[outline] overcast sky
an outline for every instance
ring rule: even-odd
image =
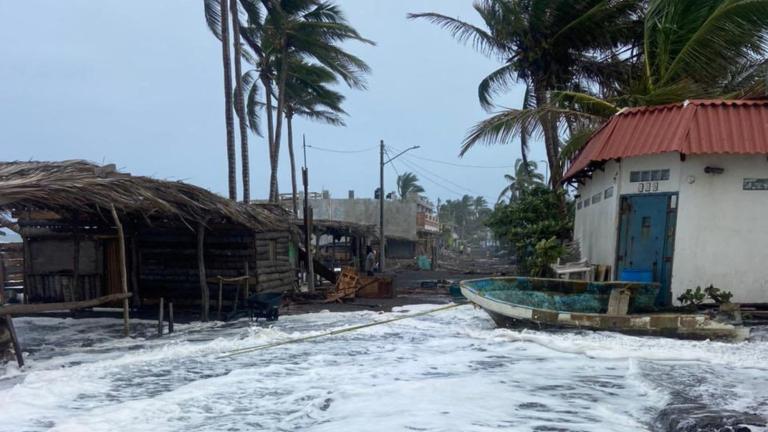
[[[112,163],[131,173],[169,179],[181,179],[226,195],[226,159],[220,43],[208,32],[203,15],[202,0],[29,0],[24,2],[0,0],[0,97],[0,140],[3,160],[44,160],[85,159],[100,163]],[[512,169],[459,167],[418,158],[428,158],[460,165],[511,166],[519,155],[518,144],[478,148],[462,159],[457,158],[461,139],[472,124],[486,116],[477,103],[476,86],[499,63],[456,43],[446,32],[424,21],[407,21],[407,12],[435,11],[469,20],[477,20],[470,0],[343,0],[339,2],[353,25],[378,46],[349,46],[373,67],[368,91],[344,90],[349,117],[345,129],[296,120],[294,128],[299,146],[304,132],[309,145],[357,153],[334,153],[308,149],[311,190],[329,189],[334,197],[344,197],[351,188],[361,197],[371,196],[378,183],[378,141],[400,149],[420,144],[421,148],[401,157],[386,170],[387,191],[394,190],[396,172],[414,171],[432,200],[456,199],[463,194],[484,195],[493,203],[504,184],[503,175]],[[253,194],[260,199],[266,196],[269,177],[265,139],[251,136],[251,166]],[[282,147],[280,181],[281,192],[290,192],[290,171],[286,147]],[[521,88],[502,100],[506,106],[520,106]],[[537,150],[532,159],[543,159],[543,154]]]

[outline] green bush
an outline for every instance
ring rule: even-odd
[[[573,206],[567,203],[564,209],[562,192],[555,192],[543,186],[537,186],[520,193],[519,198],[508,204],[498,204],[487,221],[487,226],[493,231],[497,238],[508,243],[517,260],[518,273],[533,276],[539,276],[545,272],[542,266],[542,261],[555,257],[552,261],[543,264],[551,264],[561,255],[555,254],[559,251],[554,247],[555,243],[560,244],[571,237],[573,226]],[[543,241],[545,242],[537,253],[537,246]]]

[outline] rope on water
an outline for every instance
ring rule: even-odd
[[[467,304],[465,303],[457,303],[425,311],[386,320],[380,321],[339,329],[316,335],[286,340],[230,351],[225,353],[220,356],[221,358],[230,357],[243,354],[272,348],[284,345],[307,341],[324,337],[332,336],[350,332],[366,328],[390,323],[398,321],[427,315],[455,308]]]

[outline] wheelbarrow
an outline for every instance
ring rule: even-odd
[[[247,298],[247,306],[251,320],[260,318],[264,318],[268,321],[277,321],[279,317],[279,308],[282,302],[283,297],[283,293],[256,293]]]

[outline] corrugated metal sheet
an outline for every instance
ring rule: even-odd
[[[613,117],[591,137],[585,147],[573,161],[564,178],[568,180],[576,176],[594,163],[613,159],[670,152],[677,152],[685,154],[768,154],[768,101],[728,100],[695,100],[690,102],[668,105],[625,109]]]

